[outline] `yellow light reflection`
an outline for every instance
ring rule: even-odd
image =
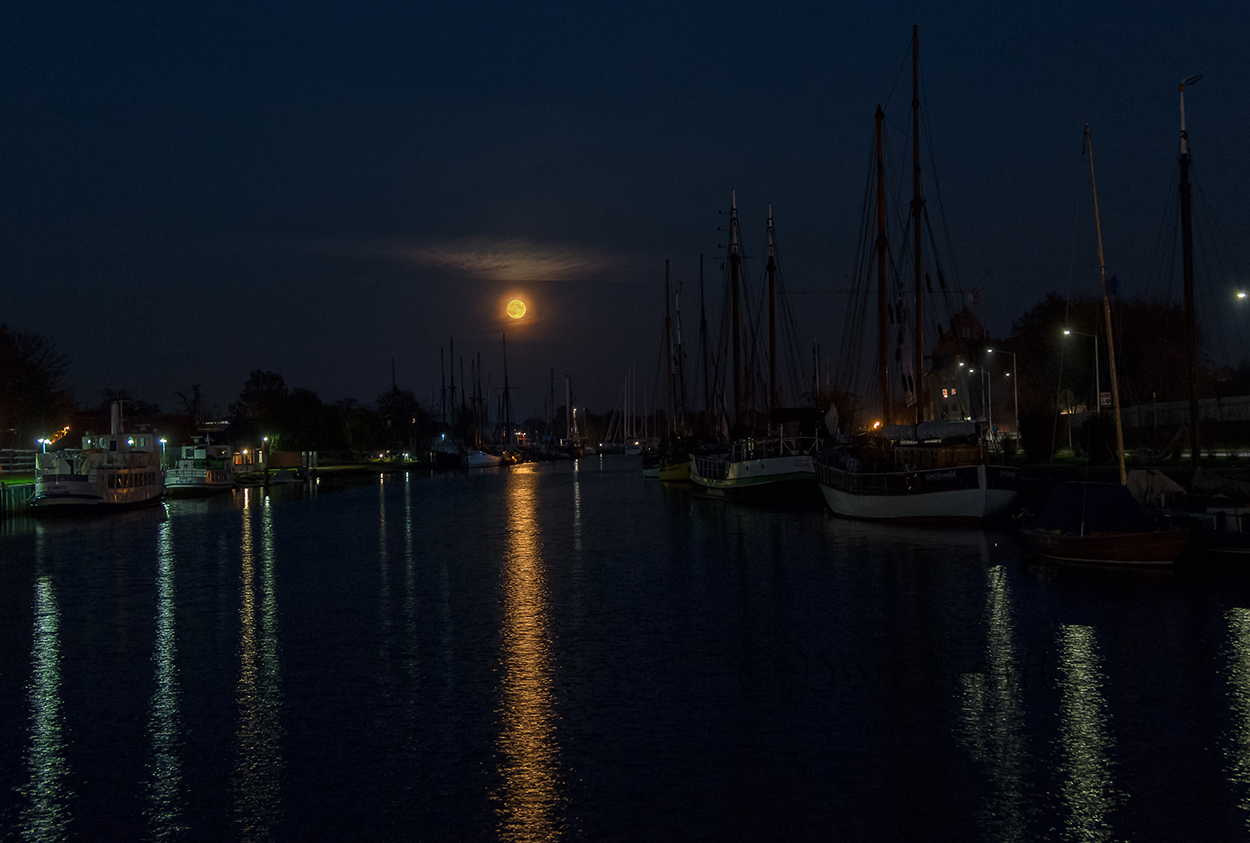
[[[1114,744],[1109,729],[1109,714],[1101,689],[1105,679],[1101,671],[1097,642],[1092,627],[1078,625],[1063,625],[1059,631],[1060,739],[1063,752],[1061,798],[1067,810],[1066,824],[1071,838],[1085,840],[1109,838],[1111,830],[1106,820],[1108,813],[1122,801],[1122,795],[1113,787],[1111,754]]]
[[[21,813],[22,838],[28,840],[66,840],[70,816],[67,804],[74,795],[67,786],[69,768],[66,756],[67,746],[64,731],[61,691],[60,615],[50,576],[39,576],[35,584],[35,612],[31,658],[33,670],[29,699],[31,711],[30,744],[25,757],[30,780],[21,790],[27,801]]]
[[[1230,701],[1233,717],[1233,728],[1230,737],[1231,744],[1225,751],[1230,765],[1229,778],[1241,787],[1241,797],[1237,805],[1246,813],[1246,827],[1250,829],[1250,735],[1250,609],[1234,608],[1225,613],[1229,643],[1226,656]]]
[[[548,598],[540,533],[535,520],[537,474],[531,469],[510,471],[507,480],[506,503],[509,529],[504,564],[503,695],[501,712],[502,730],[497,748],[502,779],[499,836],[510,841],[551,841],[560,837],[559,804],[562,800],[558,775],[559,751],[555,726],[556,714],[552,686],[552,662],[548,626]]]
[[[156,669],[156,689],[152,698],[149,726],[153,747],[153,762],[147,788],[151,809],[150,817],[154,839],[161,840],[183,836],[188,828],[182,817],[183,812],[179,691],[176,663],[174,564],[175,557],[171,522],[165,521],[159,525],[157,586],[158,592],[155,661]]]
[[[237,736],[238,751],[232,790],[235,798],[234,821],[243,840],[268,839],[280,818],[281,731],[279,717],[281,703],[278,671],[273,529],[269,499],[256,489],[246,489],[242,517],[241,562],[240,649],[241,667],[237,694],[240,720]],[[261,524],[258,538],[254,524],[258,510]]]

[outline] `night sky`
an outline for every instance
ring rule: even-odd
[[[854,249],[877,104],[897,128],[909,125],[911,24],[920,25],[921,104],[952,247],[948,276],[980,292],[981,319],[996,337],[1048,292],[1095,293],[1098,279],[1083,125],[1092,127],[1107,264],[1123,295],[1180,296],[1179,257],[1172,265],[1164,223],[1175,195],[1180,79],[1204,74],[1185,96],[1204,243],[1222,255],[1199,263],[1205,297],[1220,302],[1250,267],[1250,12],[1240,0],[1226,3],[493,3],[211,4],[200,10],[160,4],[6,4],[0,14],[0,136],[6,171],[0,202],[0,322],[52,338],[71,361],[68,384],[81,402],[95,404],[109,387],[176,411],[178,393],[199,382],[222,413],[253,369],[271,370],[331,402],[348,396],[369,404],[396,379],[426,404],[437,402],[440,351],[454,337],[457,357],[480,354],[494,387],[503,384],[502,334],[519,415],[540,414],[554,370],[559,405],[567,373],[581,406],[610,411],[631,363],[651,390],[661,349],[665,258],[681,292],[687,338],[697,315],[700,253],[709,303],[720,296],[723,215],[735,190],[752,276],[762,276],[767,208],[771,202],[799,335],[836,348]],[[522,324],[507,321],[502,305],[515,294],[532,309]],[[1246,353],[1232,335],[1229,355]]]

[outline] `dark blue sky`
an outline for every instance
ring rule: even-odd
[[[800,336],[836,348],[852,263],[875,107],[901,128],[909,124],[911,24],[919,24],[923,109],[952,247],[948,276],[980,291],[981,318],[996,336],[1049,291],[1093,293],[1097,279],[1083,124],[1093,131],[1107,263],[1125,295],[1179,296],[1179,272],[1158,264],[1160,229],[1175,191],[1179,79],[1203,73],[1185,99],[1196,172],[1225,256],[1201,281],[1213,301],[1250,269],[1250,61],[1250,15],[1243,3],[1002,5],[773,3],[629,4],[461,3],[220,4],[198,11],[163,4],[7,5],[0,12],[0,142],[7,168],[0,208],[1,322],[52,337],[71,359],[70,384],[81,401],[95,403],[103,388],[124,388],[172,411],[178,392],[200,382],[220,411],[234,399],[251,369],[269,369],[331,401],[349,396],[368,403],[390,385],[392,356],[399,384],[429,403],[438,389],[439,348],[455,337],[457,356],[478,353],[497,387],[503,379],[499,337],[505,330],[519,413],[540,413],[551,375],[570,374],[581,405],[610,410],[631,363],[651,384],[660,350],[665,257],[693,320],[702,252],[709,299],[719,295],[720,215],[736,189],[747,252],[762,258],[767,205],[773,207]],[[514,291],[531,301],[527,325],[503,324],[501,299]]]

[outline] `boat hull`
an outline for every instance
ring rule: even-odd
[[[1113,565],[1156,566],[1170,565],[1183,555],[1189,543],[1190,531],[1187,527],[1175,529],[1129,532],[1096,533],[1082,536],[1074,534],[1037,529],[1020,530],[1021,534],[1042,556],[1063,561]]]
[[[780,456],[741,460],[730,460],[724,455],[692,456],[688,464],[688,477],[698,492],[708,496],[763,501],[813,501],[819,504],[819,490],[811,457],[804,454],[789,454]]]
[[[93,478],[57,476],[36,479],[34,492],[30,502],[32,509],[37,512],[58,512],[63,511],[124,509],[156,504],[161,500],[163,488],[156,478],[145,478],[146,482],[125,486],[109,487],[108,475],[102,473]],[[158,476],[160,472],[148,472]]]
[[[956,524],[975,524],[1008,514],[1019,497],[1017,470],[1011,467],[980,464],[907,472],[852,472],[817,463],[816,475],[825,503],[835,515],[856,520]]]
[[[211,494],[232,489],[235,485],[234,472],[212,469],[170,469],[167,474],[165,485],[166,493],[172,496],[191,496]]]
[[[470,468],[481,467],[496,467],[502,464],[502,457],[476,450],[470,450],[465,458],[465,465]]]

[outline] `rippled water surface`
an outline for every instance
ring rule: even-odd
[[[1158,840],[1250,838],[1250,575],[1233,568],[1115,571],[1059,566],[1025,558],[1009,533],[891,528],[840,521],[822,513],[760,509],[692,497],[687,488],[644,481],[636,458],[610,457],[471,473],[391,475],[364,482],[248,491],[98,518],[0,521],[0,839],[567,840]]]

